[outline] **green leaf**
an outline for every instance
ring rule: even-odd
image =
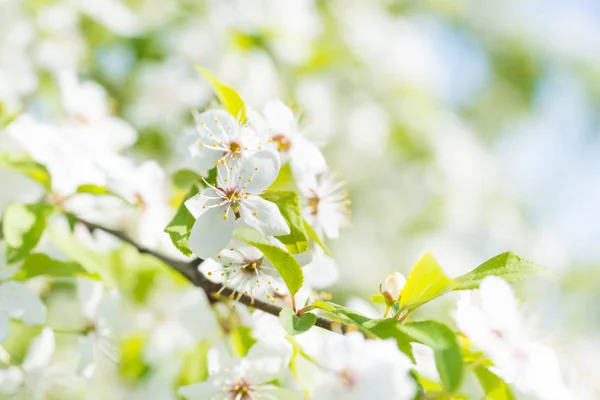
[[[386,339],[391,338],[395,339],[398,347],[402,352],[410,358],[413,363],[416,362],[413,354],[410,336],[402,331],[400,326],[400,322],[392,318],[387,318],[383,319],[373,320],[366,322],[363,326],[367,329],[381,339]]]
[[[178,188],[187,190],[194,185],[198,185],[202,184],[202,180],[200,175],[196,172],[188,169],[182,169],[175,172],[172,176],[173,184]]]
[[[257,341],[252,334],[252,329],[242,325],[240,325],[233,329],[229,332],[229,336],[232,343],[232,346],[237,355],[241,357],[245,357],[250,349]]]
[[[473,370],[485,394],[485,400],[514,400],[515,398],[508,384],[491,372],[486,367],[480,366]]]
[[[401,292],[400,305],[403,309],[410,311],[447,292],[452,288],[452,281],[443,271],[431,254],[427,253],[416,263],[408,277],[405,285]]]
[[[292,296],[302,287],[304,279],[302,270],[300,265],[291,254],[270,242],[269,239],[259,232],[251,229],[244,228],[234,231],[234,236],[243,241],[259,249],[274,266],[281,276]]]
[[[10,153],[0,153],[0,165],[12,169],[25,175],[42,184],[47,192],[52,192],[51,176],[45,166],[35,161],[26,155]]]
[[[24,262],[19,271],[13,278],[16,280],[26,280],[38,276],[46,276],[60,278],[83,277],[99,279],[98,275],[88,273],[79,263],[73,262],[65,262],[53,259],[45,254],[39,253],[32,253],[25,258]]]
[[[296,335],[307,331],[313,326],[314,326],[317,320],[317,315],[310,313],[305,313],[299,316],[290,308],[283,308],[280,313],[279,316],[280,321],[287,333],[291,335]]]
[[[11,203],[4,209],[2,228],[5,241],[7,248],[7,259],[9,263],[15,262],[21,260],[25,257],[35,248],[41,237],[46,226],[46,218],[55,210],[54,206],[44,203],[39,203],[26,205],[19,203]]]
[[[196,66],[196,69],[209,81],[219,100],[230,114],[242,124],[246,123],[246,112],[244,103],[239,94],[235,90],[228,86],[223,84],[212,74],[206,69],[200,66]]]
[[[435,362],[443,385],[449,393],[453,393],[459,388],[462,381],[464,368],[461,350],[456,337],[456,334],[445,325],[434,321],[421,321],[397,326],[415,340],[433,349]]]
[[[172,242],[179,251],[186,256],[191,256],[192,254],[187,245],[189,236],[193,225],[195,223],[195,219],[185,206],[185,201],[198,193],[196,186],[192,186],[188,194],[179,206],[175,215],[168,225],[166,226],[164,231],[169,234]]]
[[[278,190],[284,190],[297,191],[298,189],[291,170],[290,164],[286,162],[280,169],[278,175],[276,179],[271,186],[271,189]]]
[[[126,199],[119,195],[111,191],[107,188],[103,186],[92,184],[85,184],[80,186],[76,189],[76,193],[81,194],[88,194],[100,196],[112,196],[120,199],[126,203],[130,203]]]
[[[286,247],[290,253],[295,254],[305,252],[308,246],[308,240],[302,215],[302,206],[300,197],[296,192],[290,191],[269,191],[261,196],[266,200],[276,204],[287,223],[290,229],[290,234],[277,237]]]
[[[210,348],[210,341],[205,340],[198,343],[195,348],[184,356],[184,358],[177,382],[178,386],[182,386],[205,381],[209,374],[208,361],[208,352]]]
[[[547,270],[533,262],[520,257],[512,252],[506,252],[492,258],[466,274],[459,277],[455,278],[455,283],[454,290],[458,290],[477,289],[481,281],[488,276],[498,276],[510,283],[516,282],[531,276],[540,275],[549,275]]]
[[[333,257],[331,252],[330,251],[322,241],[319,237],[314,230],[306,220],[303,221],[305,230],[308,235],[315,243],[321,247],[327,256],[332,257]]]

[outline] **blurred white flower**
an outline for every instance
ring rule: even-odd
[[[241,162],[235,161],[218,165],[216,186],[211,186],[185,202],[187,208],[196,220],[193,226],[188,242],[188,246],[193,253],[202,258],[206,258],[214,256],[225,248],[232,236],[234,227],[239,219],[238,226],[242,224],[258,230],[267,235],[286,235],[290,231],[277,206],[273,203],[257,197],[270,186],[277,177],[280,167],[279,155],[273,150],[261,150]]]
[[[206,382],[203,382],[181,387],[178,394],[190,400],[228,400],[273,399],[300,399],[301,397],[292,392],[272,384],[289,364],[292,353],[290,346],[283,346],[279,343],[268,343],[260,341],[252,346],[245,358],[240,360],[224,361],[220,358],[221,367],[219,371],[211,375]]]
[[[543,400],[566,399],[571,398],[561,376],[559,362],[552,350],[534,340],[525,325],[524,320],[517,306],[517,301],[509,284],[499,277],[489,276],[481,282],[479,292],[480,306],[474,304],[469,293],[464,293],[458,304],[455,318],[460,329],[472,342],[475,347],[483,351],[495,365],[489,369],[525,393],[532,394]]]
[[[315,346],[315,335],[297,338],[304,345],[308,339],[313,342],[306,350],[313,350],[319,362],[323,363],[322,370],[316,378],[317,381],[312,391],[312,398],[318,400],[340,400],[385,399],[406,400],[413,399],[417,389],[416,384],[410,374],[412,366],[411,361],[398,350],[396,342],[392,340],[366,340],[358,331],[343,336],[329,333],[318,335],[322,338],[320,345]]]
[[[302,195],[305,199],[304,216],[307,221],[314,229],[317,234],[322,237],[323,234],[329,238],[334,239],[338,237],[340,228],[349,226],[350,213],[348,207],[350,202],[347,192],[344,188],[345,182],[338,180],[336,174],[329,170],[318,176],[305,176],[305,178],[299,186]]]
[[[259,136],[271,143],[271,147],[277,149],[283,158],[283,162],[289,161],[292,172],[296,181],[300,183],[326,170],[326,163],[325,158],[317,146],[307,140],[299,128],[297,119],[291,110],[280,101],[272,101],[265,106],[262,116],[256,112],[248,111],[248,123],[255,129]]]

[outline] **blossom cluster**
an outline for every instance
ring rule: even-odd
[[[429,254],[417,261],[406,279],[399,271],[382,280],[382,270],[405,269],[406,256],[395,253],[383,258],[352,245],[341,250],[336,240],[346,232],[370,243],[389,241],[395,250],[401,248],[389,230],[399,231],[399,221],[418,226],[420,213],[429,214],[431,209],[415,201],[400,175],[409,177],[433,156],[447,183],[453,215],[485,215],[479,198],[454,180],[461,173],[479,183],[481,148],[468,140],[461,118],[426,98],[440,96],[428,77],[442,80],[441,59],[428,53],[429,38],[417,29],[421,21],[397,16],[393,5],[332,2],[258,0],[206,2],[98,0],[68,1],[0,0],[0,398],[48,399],[128,398],[222,400],[279,399],[395,399],[528,398],[546,400],[595,398],[566,374],[567,366],[519,306],[510,284],[546,272],[540,266],[507,252],[493,258],[463,276],[449,277]],[[329,159],[354,164],[363,185],[351,194]],[[350,229],[350,196],[357,200],[363,230]],[[398,147],[405,171],[382,160],[387,149]],[[444,317],[424,306],[443,296],[450,313]],[[356,275],[357,291],[339,290],[339,278]],[[407,180],[416,192],[430,184],[433,174]],[[240,94],[195,64],[206,65],[240,89]],[[359,160],[342,154],[350,145],[362,151]],[[348,77],[371,92],[349,91]],[[335,129],[343,131],[336,144],[324,146]],[[296,81],[287,94],[282,77],[287,73]],[[441,129],[449,134],[432,144],[432,132]],[[370,303],[356,296],[359,289],[372,295]],[[278,98],[299,100],[303,106],[289,106]],[[447,152],[448,142],[466,152]],[[341,74],[325,73],[338,62]],[[481,198],[497,195],[486,187]],[[446,294],[460,290],[459,301]]]

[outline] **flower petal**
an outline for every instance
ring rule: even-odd
[[[267,235],[272,235],[276,236],[290,234],[290,229],[280,212],[276,204],[256,196],[249,196],[249,198],[243,201],[240,208],[241,220],[247,225]]]
[[[0,312],[4,312],[13,318],[18,319],[29,325],[38,325],[44,322],[46,315],[46,307],[36,294],[24,284],[13,281],[9,281],[0,285]]]
[[[215,207],[208,209],[202,214],[198,218],[194,224],[188,242],[188,246],[193,253],[199,257],[204,259],[215,256],[226,247],[233,233],[235,218],[233,211],[230,208],[227,213],[225,207]]]
[[[279,100],[268,103],[264,108],[263,113],[273,134],[278,134],[291,135],[295,133],[297,123],[293,113],[284,103]]]
[[[184,203],[189,212],[197,219],[201,215],[208,209],[203,206],[208,206],[216,204],[220,200],[216,194],[215,195],[214,189],[208,188],[204,188],[200,193],[193,196],[187,200]]]
[[[294,137],[289,153],[290,159],[290,166],[295,179],[299,185],[303,185],[306,180],[311,180],[314,175],[324,172],[327,168],[326,160],[318,147],[299,134],[298,136]]]
[[[55,338],[53,330],[49,327],[45,327],[40,335],[35,338],[30,345],[22,365],[23,369],[27,371],[32,371],[38,369],[42,369],[49,365],[52,357],[53,357],[55,349]]]
[[[207,145],[212,145],[212,143],[216,141],[227,140],[237,136],[238,124],[234,117],[224,110],[210,110],[199,114],[193,115],[197,125],[196,127],[200,140],[206,142]]]
[[[187,399],[192,400],[201,400],[210,399],[214,398],[220,394],[224,394],[222,388],[218,385],[210,381],[180,387],[178,393],[180,395]]]
[[[243,163],[240,174],[241,180],[246,188],[245,191],[252,194],[260,194],[270,186],[275,180],[279,172],[281,165],[279,155],[275,150],[260,150],[255,153]]]

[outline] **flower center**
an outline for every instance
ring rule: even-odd
[[[262,259],[257,259],[259,260],[250,260],[246,261],[248,262],[245,266],[241,267],[242,272],[246,274],[252,275],[256,275],[256,271],[261,265]]]
[[[230,151],[233,153],[239,153],[242,147],[241,146],[238,142],[232,141],[229,144]]]
[[[343,386],[347,388],[352,388],[356,386],[357,382],[357,380],[355,374],[351,371],[347,369],[343,369],[338,375],[339,378]]]
[[[238,379],[232,387],[230,388],[229,393],[232,399],[239,400],[248,400],[252,399],[253,393],[251,385],[243,379]]]
[[[313,196],[308,198],[308,204],[311,210],[311,215],[316,216],[318,213],[318,207],[320,199],[319,198],[315,193]]]
[[[276,142],[278,145],[278,150],[281,152],[287,152],[291,147],[291,142],[287,136],[280,134],[278,134],[272,137],[272,141]]]

